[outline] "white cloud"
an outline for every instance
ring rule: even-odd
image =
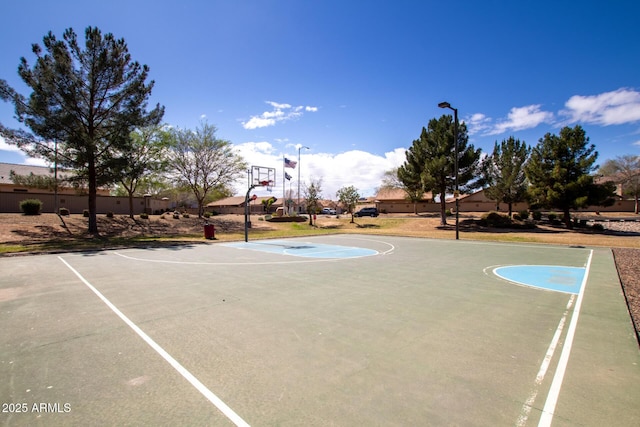
[[[12,145],[7,143],[5,139],[1,135],[0,138],[0,150],[5,151],[23,153],[16,145]]]
[[[612,125],[616,125],[640,121],[640,92],[624,88],[618,90],[591,96],[574,95],[565,104],[566,109],[560,112],[567,117],[570,122],[578,122],[602,125],[605,126]]]
[[[486,131],[491,128],[491,119],[480,113],[476,113],[463,121],[467,124],[469,135],[473,135],[478,133],[482,133]]]
[[[257,117],[253,117],[248,121],[243,123],[243,127],[248,130],[253,129],[266,127],[275,125],[276,121],[272,118]]]
[[[250,142],[236,145],[238,151],[250,166],[259,166],[272,167],[276,169],[276,185],[271,194],[277,197],[282,197],[283,191],[283,171],[292,176],[291,181],[285,181],[285,190],[290,188],[297,194],[298,182],[298,172],[300,172],[301,189],[313,180],[322,179],[322,198],[335,199],[336,191],[345,186],[354,185],[362,196],[375,196],[374,190],[381,185],[383,176],[386,171],[401,165],[405,159],[405,148],[397,148],[383,155],[379,155],[357,150],[352,150],[337,154],[323,153],[316,153],[308,151],[301,151],[300,162],[295,169],[283,169],[283,156],[298,161],[298,155],[297,150],[286,153],[277,153],[272,145],[267,142]],[[236,194],[245,194],[247,187],[246,180],[240,180],[235,188]],[[254,192],[259,195],[268,195],[267,190],[257,187]]]
[[[491,135],[500,134],[509,131],[515,131],[533,128],[543,123],[552,123],[555,115],[551,112],[541,110],[541,105],[537,104],[528,106],[511,108],[506,120],[500,122],[494,125],[486,134]]]
[[[274,101],[266,101],[266,104],[270,105],[273,109],[272,111],[266,111],[259,115],[253,116],[247,121],[242,123],[243,127],[248,130],[253,129],[273,126],[277,123],[294,119],[301,117],[305,112],[317,112],[318,108],[311,106],[292,106],[291,104],[272,102]]]
[[[273,108],[278,109],[288,109],[292,107],[290,104],[282,103],[278,103],[271,101],[267,101],[265,102],[273,107]]]
[[[26,157],[24,163],[24,164],[28,165],[37,166],[52,166],[52,164],[48,161],[44,159],[40,158],[36,158]]]

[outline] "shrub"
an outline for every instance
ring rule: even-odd
[[[580,219],[576,217],[575,217],[572,219],[574,227],[581,228],[586,228],[587,224],[587,220],[585,219]]]
[[[520,215],[521,220],[525,220],[529,218],[529,214],[530,214],[528,210],[522,210],[518,212],[519,217]]]
[[[106,213],[106,217],[108,218],[112,218],[114,217],[114,213],[110,211]]]
[[[138,216],[142,219],[148,219],[149,217],[150,216],[146,213],[142,213]]]
[[[604,231],[604,227],[603,225],[599,223],[595,223],[592,227],[593,230],[598,231]]]
[[[182,214],[183,218],[189,218],[189,213],[186,213],[186,212]]]
[[[549,213],[548,215],[548,219],[551,223],[552,222],[557,219],[557,215],[554,213]]]
[[[20,208],[25,215],[39,215],[42,207],[42,202],[37,199],[27,199],[20,202]]]
[[[536,221],[540,221],[542,218],[542,213],[540,211],[536,210],[532,212],[532,218]]]
[[[210,213],[212,212],[204,212],[203,216],[205,217],[203,218],[210,218],[212,214]]]
[[[59,208],[59,215],[62,216],[69,216],[70,214],[70,213],[69,209],[65,208]]]
[[[507,228],[512,225],[512,221],[508,216],[497,213],[499,212],[492,211],[482,216],[481,223],[489,227],[502,228]]]
[[[175,219],[179,219],[180,217],[179,211],[178,213],[177,211],[173,213],[173,218]]]
[[[83,212],[83,217],[89,217],[89,211],[88,209],[84,209]]]

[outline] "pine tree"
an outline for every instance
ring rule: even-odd
[[[27,99],[2,82],[3,97],[13,102],[18,119],[28,127],[33,134],[1,128],[8,142],[16,144],[29,155],[43,158],[75,172],[77,178],[87,182],[88,187],[89,233],[97,233],[96,200],[98,186],[113,183],[116,178],[109,173],[120,151],[129,144],[129,134],[136,128],[159,124],[164,113],[164,108],[157,105],[152,111],[146,112],[147,102],[155,82],[145,83],[150,69],[132,60],[124,39],[117,39],[110,33],[103,35],[98,28],[87,27],[84,47],[79,43],[76,33],[70,28],[63,33],[63,40],[58,40],[50,31],[43,39],[44,48],[34,43],[32,50],[37,58],[34,65],[30,66],[25,58],[21,58],[18,70],[20,77],[32,91]],[[57,156],[53,146],[53,141],[57,141]]]
[[[487,186],[485,193],[489,199],[508,204],[508,214],[510,218],[512,214],[512,204],[525,200],[527,187],[526,176],[524,172],[524,166],[532,149],[523,142],[510,136],[507,140],[503,140],[500,144],[496,141],[493,152],[483,160],[480,167],[482,174],[483,184]]]
[[[476,177],[481,149],[475,149],[473,145],[468,145],[468,133],[465,123],[459,124],[456,144],[454,140],[454,121],[452,115],[444,115],[437,119],[430,119],[427,128],[423,128],[419,139],[413,141],[412,147],[408,150],[407,159],[401,167],[406,171],[406,175],[398,174],[401,180],[406,179],[405,185],[412,184],[419,173],[423,193],[429,191],[439,194],[441,209],[441,225],[446,225],[446,193],[454,194],[455,186],[455,145],[458,149],[458,187],[464,192],[475,187],[474,181]]]
[[[534,205],[562,210],[567,228],[572,228],[570,214],[571,210],[593,205],[607,206],[613,203],[613,187],[609,184],[595,185],[593,177],[590,173],[594,170],[598,154],[593,144],[589,144],[589,139],[581,126],[577,125],[573,128],[567,127],[562,128],[559,136],[547,133],[532,150],[530,159],[525,169],[526,176],[530,183],[529,195]]]

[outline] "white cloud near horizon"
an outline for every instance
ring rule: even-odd
[[[16,145],[12,145],[7,143],[4,137],[0,136],[0,150],[5,151],[21,153],[24,153]]]
[[[242,123],[243,127],[248,130],[272,126],[279,122],[300,118],[305,112],[317,112],[319,108],[312,106],[292,106],[291,104],[272,102],[274,101],[266,101],[266,103],[274,109],[270,111],[266,111],[259,115],[253,116],[247,121]]]
[[[398,148],[380,155],[358,150],[351,150],[337,154],[302,152],[299,164],[293,169],[283,167],[283,156],[298,162],[297,152],[281,153],[270,142],[248,142],[234,146],[250,166],[274,167],[276,171],[276,184],[272,194],[276,197],[282,197],[283,191],[283,175],[285,171],[293,178],[289,181],[285,181],[285,190],[291,189],[297,194],[298,182],[298,172],[300,172],[300,179],[301,189],[313,181],[321,179],[322,198],[335,200],[335,193],[342,187],[352,185],[357,188],[362,197],[375,195],[375,189],[380,187],[385,172],[401,165],[405,159],[405,148]],[[246,181],[240,180],[234,188],[237,195],[244,195],[248,187]],[[267,191],[261,188],[256,188],[254,192],[259,195],[269,195]]]

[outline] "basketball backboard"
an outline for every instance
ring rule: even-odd
[[[265,187],[270,192],[276,183],[276,172],[275,168],[258,166],[251,166],[251,185],[258,187]]]

